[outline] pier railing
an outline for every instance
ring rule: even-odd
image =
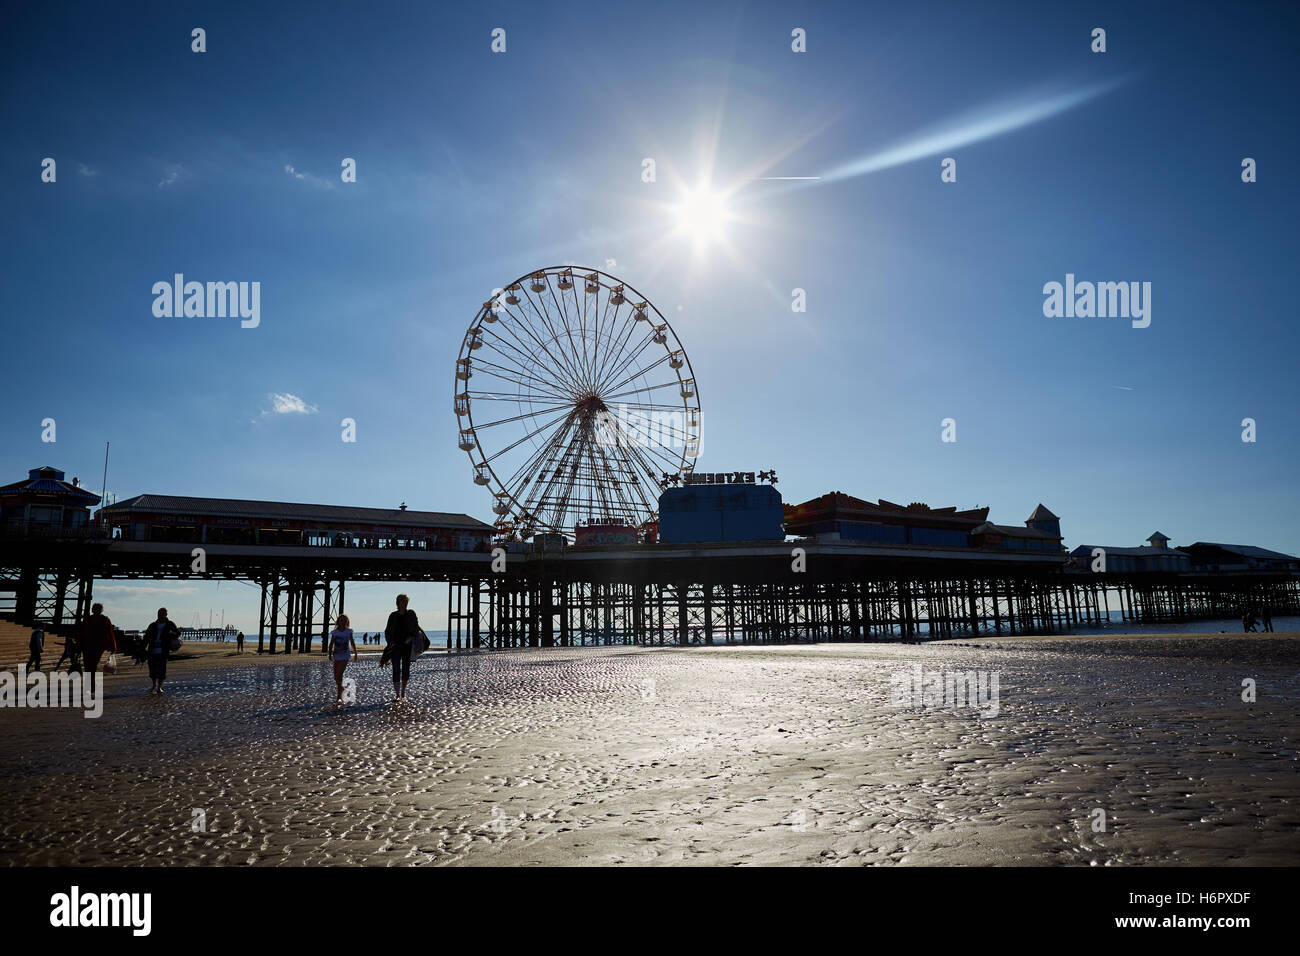
[[[0,538],[10,539],[75,540],[108,540],[108,530],[96,525],[57,526],[48,524],[25,521],[7,521],[0,524]]]

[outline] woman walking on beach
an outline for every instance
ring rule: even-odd
[[[162,685],[166,677],[168,655],[174,643],[179,643],[179,628],[167,618],[168,612],[165,607],[159,609],[157,619],[146,628],[142,640],[148,659],[150,677],[153,682],[150,693],[159,695],[163,694]]]
[[[397,609],[389,615],[384,634],[388,646],[386,650],[391,663],[395,702],[404,700],[410,675],[411,652],[412,642],[418,639],[419,627],[418,619],[414,611],[408,609],[409,597],[405,594],[399,594],[396,599]]]
[[[117,649],[115,637],[111,621],[103,612],[103,604],[93,603],[91,616],[82,624],[80,642],[83,655],[83,673],[97,674],[100,660],[105,650],[113,654]]]
[[[337,693],[336,705],[343,704],[343,674],[350,660],[358,656],[349,617],[345,614],[340,614],[335,627],[330,636],[331,644],[330,658],[333,662]]]

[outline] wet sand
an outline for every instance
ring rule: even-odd
[[[9,865],[631,864],[1294,865],[1300,862],[1300,787],[1295,744],[1300,728],[1300,635],[1023,638],[908,645],[841,645],[675,649],[586,648],[425,655],[415,666],[409,705],[393,708],[388,673],[376,668],[377,653],[350,667],[359,702],[335,712],[329,666],[320,655],[234,658],[226,644],[200,649],[197,659],[172,662],[167,697],[148,697],[145,669],[128,666],[107,681],[104,717],[92,721],[71,710],[0,710],[0,860]],[[996,670],[1000,679],[1000,713],[983,719],[974,708],[897,709],[891,705],[891,676],[916,664],[930,671]],[[1242,678],[1256,680],[1258,700],[1242,703]],[[1097,808],[1107,815],[1107,832],[1092,832]],[[193,830],[194,809],[205,813],[206,833]]]

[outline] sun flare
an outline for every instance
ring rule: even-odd
[[[694,239],[698,244],[722,239],[725,224],[729,216],[723,197],[704,188],[687,193],[683,200],[676,208],[677,227],[679,232]]]

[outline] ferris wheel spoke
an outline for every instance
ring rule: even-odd
[[[529,412],[516,416],[480,424],[475,423],[474,427],[476,431],[496,426],[525,420],[529,418],[556,413],[556,408],[555,407]],[[568,414],[568,407],[565,405],[562,414]]]
[[[541,340],[548,334],[543,332],[539,338],[539,330],[534,326],[527,310],[520,306],[519,313],[530,335],[555,365],[564,367],[575,391],[580,391],[584,384],[583,376],[580,369],[574,364],[564,352],[560,338],[544,313],[538,317],[549,333],[549,338],[558,346],[562,346],[558,350],[565,360],[561,362]],[[538,311],[536,304],[527,290],[523,290],[526,303],[533,308],[534,312]]]
[[[564,336],[556,328],[543,304],[539,300],[534,300],[533,296],[528,290],[524,290],[525,299],[538,320],[545,326],[551,340],[558,348],[559,353],[564,356],[566,363],[577,386],[582,387],[586,386],[585,371],[576,360],[576,356],[571,354],[564,349],[564,341],[566,337],[571,347],[573,346],[572,335],[567,329]],[[550,291],[550,282],[546,284]],[[551,289],[553,300],[555,293]]]
[[[645,386],[605,396],[605,400],[609,401],[626,396],[645,394],[671,388],[680,389],[681,384],[678,380],[674,379],[654,385]],[[681,409],[683,406],[680,401],[665,405],[661,403],[644,403],[650,407],[673,408]]]
[[[684,410],[681,402],[668,404],[643,401],[637,402],[619,402],[619,408],[651,414],[661,411],[673,411],[680,412]],[[639,389],[622,393],[624,396],[646,391],[648,389]],[[667,385],[674,386],[678,384],[675,380]],[[614,398],[619,396],[610,396],[607,398]],[[659,388],[665,386],[656,386],[653,388]]]
[[[500,339],[501,343],[520,357],[524,361],[519,363],[520,371],[525,373],[525,375],[530,375],[529,368],[539,368],[536,354],[529,354],[528,349],[523,340],[516,335],[514,330],[507,326],[506,330],[515,341],[519,343],[519,347],[515,347],[509,342],[504,341],[504,338]],[[552,367],[555,377],[560,379],[555,384],[572,392],[576,392],[576,382],[567,377],[567,370],[560,365],[541,342],[537,342],[537,347],[551,359]],[[532,329],[526,329],[530,337],[537,341]],[[506,354],[496,348],[497,354],[506,358]],[[505,310],[510,315],[514,314],[509,310]]]
[[[648,331],[643,338],[605,377],[600,386],[602,394],[614,388],[618,388],[654,367],[654,365],[649,366],[635,373],[625,380],[616,385],[608,384],[611,380],[623,374],[653,342],[654,331]],[[670,357],[666,351],[662,360],[666,360]]]
[[[571,393],[567,396],[553,390],[557,384],[532,374],[522,369],[510,369],[480,358],[470,367],[477,368],[483,365],[498,371],[490,373],[525,388],[530,387],[530,382],[544,384],[545,388],[540,390],[546,394],[561,398],[571,398],[575,396]],[[485,341],[484,344],[505,357],[492,343]],[[523,379],[516,378],[515,375],[522,375]]]
[[[618,460],[621,467],[616,470],[627,476],[626,480],[616,479],[614,485],[622,503],[626,505],[627,514],[635,514],[638,509],[636,503],[632,501],[631,494],[623,494],[623,485],[627,484],[633,489],[641,500],[641,506],[648,509],[653,510],[646,498],[631,462],[629,458],[619,456]],[[614,469],[608,464],[609,456],[602,447],[599,451],[607,472]]]
[[[603,309],[598,308],[596,312],[591,353],[591,374],[593,384],[599,381],[599,372],[602,362],[600,355],[602,339],[601,335],[602,321],[607,323],[611,307],[617,312],[620,307],[613,304],[610,296],[607,295]]]
[[[645,448],[658,455],[658,449],[667,447],[670,441],[680,441],[684,449],[689,437],[688,432],[658,422],[658,435],[642,428],[638,425],[620,421],[618,435],[619,443],[635,448]],[[675,458],[665,452],[661,455],[671,461]]]
[[[536,473],[543,476],[544,485],[539,489],[534,483],[534,490],[528,499],[533,511],[540,513],[549,509],[552,516],[551,525],[556,526],[562,524],[567,503],[571,498],[575,477],[569,453],[575,448],[573,443],[564,446],[565,452],[560,452],[561,444],[560,439],[567,437],[574,423],[570,419],[562,431],[553,436],[553,440],[538,453],[536,460],[545,462],[547,467]],[[561,482],[566,475],[570,476],[568,484],[561,486]],[[560,487],[564,488],[563,496],[557,498],[557,492]],[[557,463],[556,454],[560,457]]]
[[[549,460],[555,449],[559,448],[562,440],[568,433],[572,426],[572,416],[566,416],[545,443],[538,448],[530,458],[522,462],[506,484],[513,487],[516,482],[523,481],[520,485],[520,495],[525,487],[531,480],[531,475],[538,474],[538,466]]]
[[[648,477],[653,475],[656,471],[673,471],[682,467],[682,457],[668,453],[658,446],[646,446],[630,445],[629,449],[643,467]]]
[[[569,318],[567,302],[567,298],[564,294],[565,290],[560,288],[558,297],[554,288],[548,284],[548,288],[551,294],[552,301],[556,304],[570,349],[571,356],[576,357],[578,350],[577,344],[574,340],[572,324]]]
[[[570,390],[578,391],[579,381],[574,375],[574,370],[565,363],[561,363],[554,357],[541,339],[537,336],[537,331],[528,320],[522,309],[516,314],[514,307],[507,305],[503,310],[506,315],[514,319],[519,327],[541,352],[549,358],[555,373],[567,379],[564,383]],[[522,350],[521,354],[535,363],[539,360],[539,355],[516,334],[512,325],[500,322]]]
[[[583,354],[589,371],[590,360],[586,360],[587,355],[586,344],[590,328],[594,328],[594,317],[589,312],[599,307],[599,291],[601,287],[598,282],[597,290],[593,293],[586,292],[586,281],[584,277],[583,284],[583,294],[581,300],[581,318],[582,340],[584,349]],[[588,299],[592,300],[593,309],[589,310]]]
[[[606,389],[602,390],[602,393],[615,390],[633,382],[637,378],[642,378],[649,372],[658,366],[668,361],[670,355],[666,354],[661,358],[630,376],[624,379],[615,385],[610,386]],[[655,388],[666,387],[677,383],[673,382],[669,382],[661,386],[655,386]]]
[[[506,393],[491,391],[468,391],[464,394],[469,396],[471,400],[490,401],[508,401],[537,403],[543,400],[536,394],[512,393]],[[571,404],[571,400],[567,398],[555,398],[548,400],[547,404]]]
[[[596,375],[597,389],[603,387],[604,381],[609,363],[616,360],[617,356],[622,353],[636,326],[635,316],[636,308],[629,308],[622,318],[609,335],[609,340],[617,345],[607,349],[608,360],[601,363]]]
[[[569,412],[564,412],[557,418],[538,427],[490,456],[484,454],[483,461],[490,463],[513,450],[542,432],[561,421],[568,416]]]

